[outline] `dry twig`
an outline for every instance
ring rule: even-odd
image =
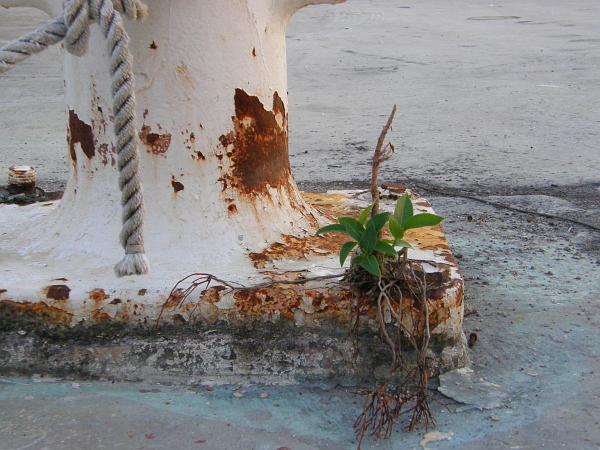
[[[380,164],[388,160],[394,152],[394,146],[390,143],[384,146],[384,142],[388,132],[390,129],[397,109],[395,104],[386,124],[383,128],[378,140],[373,157],[372,162],[371,187],[371,193],[374,205],[371,214],[372,218],[379,213],[379,200],[378,177],[378,173]]]

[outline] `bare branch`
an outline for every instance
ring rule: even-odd
[[[379,213],[379,201],[378,178],[379,167],[381,163],[388,160],[394,151],[394,147],[390,144],[384,147],[384,142],[387,134],[390,129],[397,109],[395,104],[386,124],[383,128],[378,140],[373,157],[372,162],[371,193],[374,206],[370,215],[373,217]]]

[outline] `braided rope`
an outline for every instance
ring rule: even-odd
[[[18,63],[26,59],[31,55],[39,53],[48,47],[61,41],[66,36],[67,29],[62,16],[54,21],[42,26],[36,30],[20,38],[9,43],[0,49],[0,74],[7,72],[13,68]]]
[[[0,73],[10,70],[14,65],[32,55],[40,52],[49,46],[64,39],[65,48],[74,55],[81,56],[87,52],[90,32],[89,28],[92,21],[97,21],[106,40],[110,58],[110,71],[112,82],[113,112],[115,117],[114,128],[116,139],[116,150],[118,155],[119,187],[121,191],[122,219],[123,226],[120,236],[121,243],[126,253],[124,257],[115,267],[116,276],[148,273],[149,265],[145,255],[143,233],[145,209],[139,169],[138,135],[136,123],[133,66],[132,57],[128,47],[129,38],[123,27],[120,13],[124,13],[131,20],[142,20],[147,14],[147,7],[139,0],[66,0],[63,16],[31,33],[8,44],[0,50]]]

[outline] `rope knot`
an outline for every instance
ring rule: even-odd
[[[67,51],[77,56],[82,56],[87,52],[90,32],[89,28],[92,21],[99,22],[106,37],[110,31],[107,27],[114,23],[115,19],[115,11],[125,14],[127,18],[133,21],[144,19],[148,13],[147,6],[140,0],[66,0],[63,7],[65,24],[67,27],[67,31],[64,40]]]

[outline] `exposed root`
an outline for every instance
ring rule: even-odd
[[[407,429],[411,431],[421,423],[427,429],[436,423],[431,411],[428,387],[433,368],[427,353],[430,341],[429,308],[427,297],[427,276],[422,266],[403,257],[398,261],[389,261],[384,264],[381,278],[374,277],[359,267],[353,267],[348,273],[346,279],[368,293],[365,297],[377,299],[377,319],[382,340],[389,346],[392,358],[388,375],[380,387],[366,394],[363,410],[354,424],[359,450],[365,435],[370,434],[375,440],[390,437],[396,422],[403,415],[411,414]],[[407,362],[402,352],[411,348],[416,354],[416,360]],[[402,307],[404,294],[408,295],[414,304],[412,308]],[[357,314],[354,329],[358,334],[359,318]],[[396,333],[389,330],[390,318]],[[401,384],[393,385],[396,380]]]
[[[198,288],[203,288],[203,292],[209,289],[212,282],[216,282],[223,289],[228,289],[231,291],[239,289],[258,288],[262,288],[272,286],[278,284],[302,284],[312,281],[339,278],[343,277],[344,273],[323,276],[303,278],[296,280],[272,280],[248,287],[239,283],[231,282],[220,279],[211,274],[201,273],[195,273],[187,276],[178,281],[171,291],[167,299],[162,306],[156,322],[155,332],[158,332],[161,319],[166,308],[176,308],[181,307],[190,295]],[[192,317],[198,305],[197,303],[190,313]],[[184,288],[180,287],[186,284],[189,285]]]
[[[241,288],[245,287],[237,283],[228,282],[220,279],[210,274],[200,273],[195,273],[185,277],[176,283],[165,302],[162,306],[159,314],[157,318],[155,332],[158,332],[160,321],[164,312],[167,307],[181,307],[185,301],[198,287],[203,287],[206,291],[210,286],[211,282],[216,281],[221,285],[232,290],[236,288]],[[184,289],[179,287],[187,281],[190,285]],[[195,311],[195,307],[192,313]]]
[[[428,275],[420,263],[407,260],[406,253],[400,252],[398,260],[385,262],[382,267],[382,277],[375,277],[359,266],[353,266],[343,274],[293,280],[270,281],[253,287],[265,287],[277,284],[299,284],[315,280],[338,278],[345,284],[353,286],[358,293],[351,333],[355,335],[355,354],[358,355],[360,319],[369,308],[369,302],[376,300],[376,316],[382,341],[389,346],[391,354],[391,363],[385,380],[377,389],[364,393],[365,401],[362,412],[356,420],[354,426],[359,450],[365,435],[371,435],[374,439],[389,438],[400,416],[411,415],[407,428],[410,432],[422,423],[426,429],[436,424],[431,412],[428,388],[433,366],[428,351],[430,340],[428,289],[437,289],[440,281]],[[162,307],[157,320],[156,331],[165,308],[181,307],[189,296],[199,287],[206,293],[213,283],[222,290],[234,290],[247,288],[240,284],[226,281],[209,274],[195,273],[184,278],[175,285]],[[410,349],[417,355],[407,360],[404,353]]]

